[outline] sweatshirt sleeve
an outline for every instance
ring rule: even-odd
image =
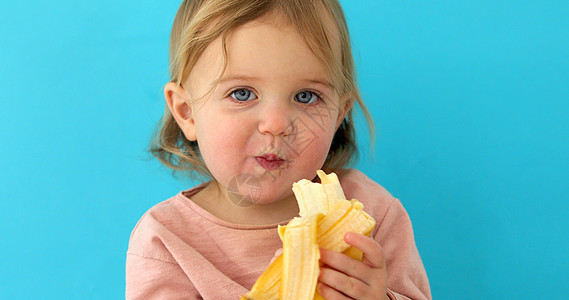
[[[386,257],[386,263],[388,278],[387,286],[388,288],[388,296],[392,299],[411,299],[415,300],[424,299],[431,299],[431,293],[427,275],[414,240],[414,236],[411,222],[409,216],[400,202],[397,198],[393,198],[383,218],[381,219],[377,230],[373,238],[379,242],[383,249]]]
[[[127,253],[126,266],[126,299],[200,299],[198,292],[178,264],[154,258],[145,257],[131,253]]]
[[[155,217],[162,214],[170,205],[163,204],[156,206],[145,213],[140,219],[132,231],[126,256],[126,276],[125,299],[201,299],[195,286],[186,273],[169,251],[166,243],[175,239],[174,235]],[[171,248],[176,247],[172,243]]]

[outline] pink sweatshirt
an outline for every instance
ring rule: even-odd
[[[226,222],[214,216],[193,202],[190,197],[205,187],[207,182],[181,192],[169,199],[156,205],[144,214],[131,234],[126,262],[126,299],[237,299],[248,292],[282,245],[277,232],[277,224],[263,225],[243,225]],[[377,221],[371,235],[383,248],[386,258],[388,278],[388,295],[393,299],[431,299],[430,289],[426,273],[414,241],[412,226],[408,215],[400,202],[381,186],[359,171],[351,169],[344,173],[338,173],[341,185],[348,200],[354,198],[363,203],[365,211]],[[287,220],[279,225],[287,225]]]

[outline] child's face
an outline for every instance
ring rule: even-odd
[[[320,169],[326,160],[333,136],[345,115],[343,110],[339,110],[340,97],[330,85],[331,79],[324,64],[313,54],[297,31],[289,25],[269,17],[265,17],[235,29],[227,38],[228,64],[220,82],[208,97],[208,93],[222,70],[222,53],[221,38],[210,44],[198,61],[183,85],[189,101],[189,118],[181,126],[187,138],[197,140],[202,157],[221,188],[226,188],[240,176],[251,175],[261,184],[261,198],[253,199],[255,203],[272,203],[292,196],[292,183],[303,178],[314,178],[316,170]]]

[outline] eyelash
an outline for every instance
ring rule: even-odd
[[[240,101],[235,99],[231,96],[234,92],[245,89],[250,91],[252,93],[257,97],[258,97],[256,93],[250,88],[244,87],[240,87],[232,90],[228,92],[227,96],[230,100],[231,101],[238,104],[239,105],[244,105],[248,102],[251,102],[249,101]],[[324,101],[320,92],[314,90],[308,89],[304,90],[302,90],[296,93],[295,96],[302,92],[310,92],[314,94],[317,98],[316,102],[308,104],[296,101],[296,102],[309,106],[316,105]]]

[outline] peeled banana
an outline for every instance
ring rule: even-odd
[[[316,172],[322,183],[314,183],[308,180],[304,179],[294,183],[292,188],[299,206],[299,217],[294,218],[285,226],[279,226],[278,232],[283,244],[283,253],[273,261],[261,275],[248,293],[242,296],[240,300],[275,299],[307,300],[314,299],[324,299],[316,290],[320,267],[319,262],[320,255],[319,247],[346,254],[355,259],[362,260],[362,252],[346,243],[343,238],[347,232],[356,232],[369,236],[375,225],[375,220],[362,210],[364,205],[355,199],[347,202],[336,173],[325,174],[321,169]]]

